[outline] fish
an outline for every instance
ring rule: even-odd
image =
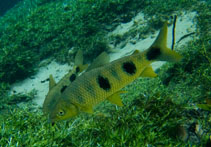
[[[59,121],[66,120],[78,115],[82,112],[93,113],[93,108],[100,103],[106,100],[118,106],[123,106],[120,94],[127,92],[122,90],[121,89],[140,77],[156,77],[157,75],[153,70],[151,64],[156,61],[161,61],[178,62],[183,58],[180,54],[172,50],[167,47],[167,30],[168,32],[167,21],[161,29],[156,39],[149,48],[142,52],[135,50],[132,54],[110,62],[106,60],[102,62],[95,67],[93,65],[90,70],[86,71],[75,79],[73,82],[64,88],[58,87],[52,77],[50,79],[50,88],[47,97],[54,97],[55,100],[52,104],[51,109],[49,112],[49,118],[50,122],[54,123]]]

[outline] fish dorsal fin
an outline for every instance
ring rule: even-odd
[[[95,111],[93,111],[93,107],[91,106],[87,106],[80,109],[83,111],[91,114]]]
[[[49,79],[49,92],[56,84],[56,83],[52,75],[53,74],[50,74]]]
[[[133,55],[134,55],[140,52],[140,51],[136,49],[132,54]]]
[[[157,75],[153,70],[151,65],[147,67],[146,67],[142,73],[141,72],[140,77],[157,77]]]
[[[76,71],[78,67],[79,70],[75,72],[79,72],[79,73],[87,69],[88,68],[88,64],[83,64],[83,51],[79,49],[76,54],[75,59],[74,66],[75,64]]]
[[[125,93],[128,91],[119,91],[115,93],[106,99],[110,102],[110,103],[115,104],[118,106],[123,106],[122,99],[121,101],[120,95],[121,93]]]
[[[48,114],[50,112],[50,108],[48,107],[52,106],[50,104],[53,100],[52,101],[52,97],[46,96],[43,103],[43,112],[44,114]],[[50,93],[50,92],[55,85],[56,87],[56,83],[51,73],[49,76],[49,89],[48,93]]]
[[[76,66],[83,65],[83,51],[79,49],[76,54],[75,59],[75,64]]]
[[[82,65],[83,64],[77,66],[79,69],[79,73],[80,73],[88,68],[88,64],[84,64]]]
[[[93,69],[104,65],[108,63],[109,63],[110,58],[108,54],[106,52],[102,52],[93,62],[88,68],[86,71],[92,70]]]

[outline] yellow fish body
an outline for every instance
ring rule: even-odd
[[[156,75],[152,69],[150,64],[155,61],[171,61],[175,62],[180,60],[181,56],[177,53],[173,51],[166,47],[167,39],[167,24],[165,23],[158,36],[150,48],[143,52],[135,51],[132,55],[124,57],[102,66],[88,71],[79,76],[75,81],[67,86],[61,91],[61,89],[56,88],[56,86],[50,89],[47,97],[57,97],[52,105],[51,110],[49,113],[50,120],[53,122],[61,120],[65,120],[79,114],[79,112],[86,112],[93,113],[93,107],[103,101],[107,100],[119,106],[123,105],[120,98],[119,94],[125,91],[120,91],[121,89],[139,77],[155,77]],[[57,85],[53,81],[51,85]],[[50,80],[50,82],[54,80]]]

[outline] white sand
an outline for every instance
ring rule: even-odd
[[[127,43],[123,48],[119,47],[122,45],[115,47],[116,52],[110,54],[111,60],[115,60],[126,55],[128,55],[135,51],[134,50],[138,49],[138,50],[142,51],[150,47],[150,46],[153,42],[155,39],[155,38],[159,32],[159,29],[155,35],[149,35],[146,39],[142,40],[137,40],[137,36],[134,38],[129,39],[128,38]],[[195,32],[196,28],[195,24],[194,23],[194,19],[196,15],[195,11],[184,15],[182,17],[178,17],[177,19],[176,26],[175,39],[175,43],[183,36],[191,32]],[[133,22],[136,21],[141,21],[141,19],[144,23],[144,15],[141,13],[139,13],[132,21],[124,24],[122,24],[116,28],[117,29],[110,33],[113,35],[117,35],[117,34],[121,35],[125,33],[131,29],[133,29]],[[173,25],[168,28],[168,41],[167,45],[170,49],[171,48],[172,40],[172,29]],[[191,37],[187,37],[178,44],[175,44],[175,49],[180,46],[185,44],[187,42],[192,39]],[[154,69],[159,68],[164,62],[155,62],[157,63],[153,63],[152,65]],[[131,43],[134,42],[134,39],[136,43]]]
[[[12,90],[10,91],[14,91],[14,90],[18,93],[27,93],[34,89],[37,90],[37,94],[35,100],[34,98],[34,102],[39,106],[42,106],[43,103],[46,95],[48,91],[48,81],[47,81],[43,83],[42,81],[46,80],[49,76],[51,74],[53,75],[57,83],[71,68],[71,67],[66,64],[62,65],[57,63],[53,60],[49,65],[40,68],[36,75],[33,76],[33,78],[28,78],[20,82],[18,82],[12,85]],[[126,44],[122,49],[119,45],[115,49],[115,53],[110,53],[111,60],[114,60],[127,55],[131,54],[134,50],[138,49],[138,50],[142,51],[150,46],[154,40],[158,33],[158,30],[156,34],[156,35],[149,35],[146,39],[142,40],[138,40],[138,37],[133,38],[129,38],[128,37],[127,42],[123,42]],[[177,19],[176,30],[176,42],[184,35],[195,31],[194,18],[197,14],[193,12],[190,13],[188,13]],[[114,31],[107,35],[125,34],[123,33],[125,33],[131,29],[134,29],[134,21],[138,21],[143,23],[140,25],[146,25],[145,21],[144,20],[144,15],[140,12],[131,22],[119,25]],[[169,36],[168,41],[168,47],[172,46],[171,45],[172,37],[171,31],[172,33],[172,25],[169,29],[168,36]],[[155,62],[157,63],[153,63],[153,68],[155,69],[160,67],[164,62]],[[184,44],[188,41],[192,39],[189,37],[181,41],[180,44],[176,44],[176,46],[179,46]],[[112,48],[112,43],[111,46]]]
[[[32,77],[26,79],[20,82],[18,82],[12,85],[12,89],[11,91],[15,90],[17,94],[18,93],[27,93],[34,89],[37,91],[37,94],[35,99],[34,100],[35,103],[39,105],[37,106],[42,106],[43,103],[46,95],[48,91],[48,86],[49,82],[45,79],[48,79],[50,74],[52,74],[53,75],[56,82],[57,82],[72,68],[66,64],[62,65],[57,63],[54,61],[53,60],[50,64],[44,67],[41,67],[37,73],[37,74]],[[46,82],[41,82],[41,81],[45,81]]]

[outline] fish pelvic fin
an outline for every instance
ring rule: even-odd
[[[140,77],[151,77],[149,78],[157,77],[157,75],[153,70],[151,65],[149,65],[149,66],[144,69],[144,70],[140,75]]]
[[[110,102],[110,103],[115,104],[118,106],[123,106],[122,99],[121,101],[120,94],[123,93],[127,93],[127,91],[119,91],[115,93],[106,99]]]
[[[153,43],[148,50],[145,51],[146,59],[152,61],[162,61],[177,62],[181,60],[182,58],[182,56],[176,52],[172,50],[167,47],[167,35],[168,29],[167,22],[165,22],[156,39]]]

